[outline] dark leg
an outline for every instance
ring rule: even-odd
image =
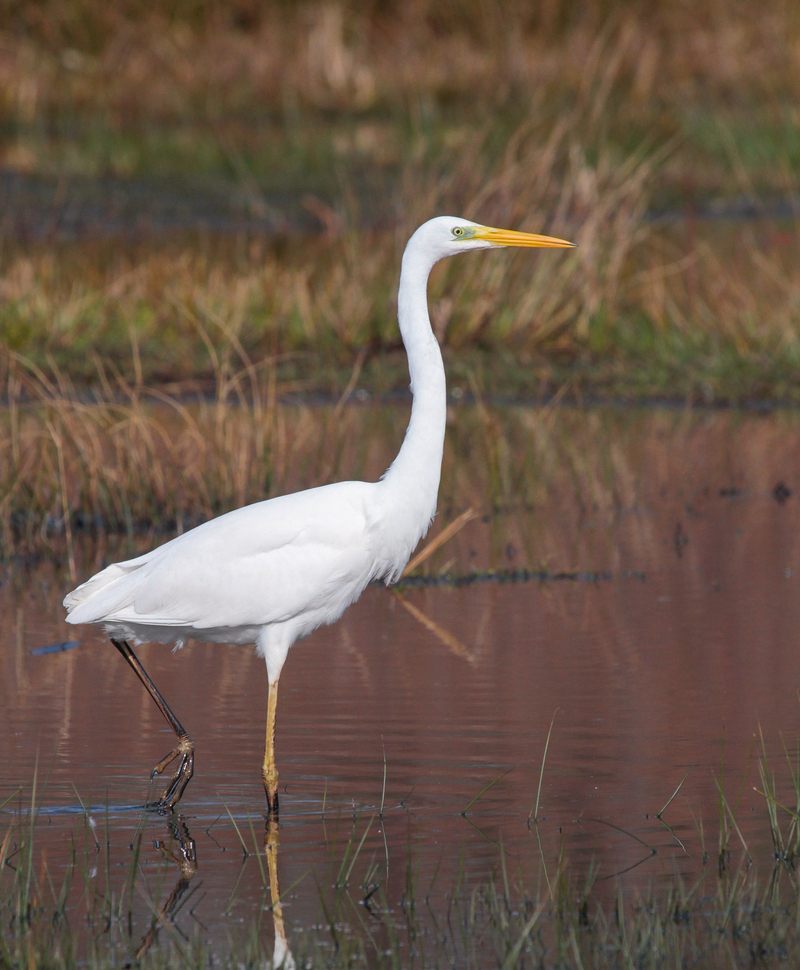
[[[148,809],[161,812],[172,811],[182,795],[193,774],[194,756],[194,743],[164,699],[127,642],[111,639],[111,641],[132,668],[177,736],[179,742],[174,749],[156,765],[151,774],[151,779],[162,772],[175,759],[180,758],[178,766],[161,798],[157,801],[147,805]]]

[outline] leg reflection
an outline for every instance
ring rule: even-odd
[[[136,952],[137,963],[155,941],[162,926],[173,921],[178,904],[185,893],[197,869],[197,860],[195,843],[182,816],[171,816],[167,823],[167,827],[170,837],[169,842],[155,841],[155,845],[165,857],[173,860],[178,865],[179,878],[173,890],[159,911],[150,930],[142,939]]]
[[[276,817],[272,814],[267,816],[264,841],[270,887],[271,904],[274,926],[274,944],[272,966],[274,970],[295,970],[295,962],[289,948],[285,932],[280,895],[277,866],[277,860],[279,840],[278,825]]]

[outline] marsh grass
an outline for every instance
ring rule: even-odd
[[[458,155],[471,128],[483,122],[500,136],[532,102],[551,127],[589,92],[605,131],[624,154],[644,136],[680,136],[684,148],[664,174],[674,193],[741,191],[742,172],[760,186],[783,190],[787,172],[797,171],[798,151],[793,111],[798,95],[796,42],[800,28],[794,5],[769,0],[757,10],[739,0],[717,0],[702,10],[661,0],[649,3],[558,0],[545,4],[475,0],[445,4],[422,0],[396,8],[368,0],[297,5],[230,0],[163,7],[129,1],[109,7],[95,0],[69,4],[15,0],[0,15],[3,152],[6,166],[51,173],[125,176],[176,172],[238,180],[243,195],[258,209],[260,184],[301,182],[331,187],[337,166],[369,171],[396,167],[411,153]]]
[[[764,797],[767,809],[775,857],[779,862],[794,868],[800,848],[800,771],[797,767],[800,763],[800,743],[796,744],[793,752],[782,739],[783,751],[791,783],[789,804],[780,799],[775,768],[770,763],[763,734],[759,726],[760,755],[758,763],[761,788],[754,787],[756,791]]]
[[[798,234],[791,224],[759,224],[733,231],[699,227],[690,207],[715,193],[745,197],[757,209],[762,194],[797,195],[798,156],[793,139],[798,23],[791,6],[775,0],[757,11],[735,0],[719,0],[700,17],[689,5],[624,3],[610,12],[605,4],[414,3],[400,12],[367,1],[301,6],[221,2],[164,9],[83,1],[77,4],[15,2],[0,14],[1,157],[10,169],[59,179],[189,176],[233,185],[241,209],[269,216],[269,191],[300,191],[325,232],[317,239],[197,236],[139,242],[20,242],[9,229],[0,252],[0,383],[10,406],[0,417],[0,520],[5,554],[39,547],[54,533],[63,532],[75,573],[74,532],[177,531],[236,505],[367,466],[379,474],[366,443],[360,457],[345,459],[352,420],[341,406],[320,432],[288,419],[275,402],[288,392],[395,391],[408,382],[393,305],[400,254],[410,230],[437,211],[455,211],[488,223],[552,232],[580,243],[572,254],[487,254],[445,264],[431,280],[431,316],[454,389],[477,400],[488,476],[479,506],[508,507],[521,493],[495,415],[480,402],[495,392],[530,399],[557,393],[578,401],[584,394],[710,401],[800,397]],[[646,216],[656,202],[690,206],[684,226],[660,227]],[[455,489],[448,498],[456,515],[469,505]]]
[[[316,239],[194,236],[129,243],[4,241],[0,258],[0,330],[3,345],[56,380],[55,368],[79,388],[103,386],[97,360],[135,386],[215,392],[216,358],[242,363],[237,344],[259,368],[275,368],[279,386],[341,393],[360,359],[360,385],[379,392],[406,385],[393,304],[400,256],[409,231],[436,212],[454,211],[487,223],[552,232],[580,243],[571,254],[487,254],[445,264],[431,282],[432,321],[458,385],[530,397],[567,387],[569,398],[588,393],[717,401],[761,397],[798,399],[800,283],[797,233],[791,221],[704,227],[691,213],[698,184],[744,198],[758,212],[763,185],[791,200],[797,193],[798,163],[788,145],[746,155],[724,119],[728,103],[759,105],[779,123],[796,99],[795,17],[778,1],[756,15],[745,4],[722,0],[702,19],[688,6],[627,4],[610,16],[602,4],[554,3],[551,16],[522,4],[503,10],[504,31],[490,30],[492,4],[468,3],[460,13],[415,3],[404,19],[366,2],[293,9],[269,5],[244,17],[236,3],[174,12],[170,19],[129,4],[112,17],[88,0],[74,17],[21,2],[1,24],[9,65],[5,108],[14,118],[18,151],[49,111],[74,117],[100,110],[123,130],[139,111],[143,126],[196,110],[225,145],[227,116],[262,103],[281,105],[265,140],[323,128],[330,113],[354,127],[349,139],[375,149],[294,162],[306,192],[316,164],[336,185],[326,204],[325,232]],[[383,222],[363,217],[362,172],[382,168],[377,156],[392,139],[398,131],[391,190],[382,185]],[[658,226],[647,213],[670,179],[691,196],[687,218],[680,226]],[[723,145],[722,158],[704,169],[687,150],[686,125]],[[248,189],[257,201],[259,144],[245,162]],[[353,77],[373,77],[369,104],[359,102]],[[306,122],[292,123],[291,101],[313,110]],[[0,378],[5,386],[10,365],[8,352],[0,354]],[[462,119],[448,120],[448,98],[461,105]],[[50,166],[69,179],[63,158]],[[254,126],[235,121],[241,139]],[[386,44],[404,56],[385,57]]]
[[[736,867],[703,866],[696,882],[688,883],[678,875],[662,879],[657,888],[629,891],[621,880],[613,892],[600,891],[595,865],[579,878],[572,873],[563,847],[550,873],[543,855],[540,888],[525,886],[519,873],[510,870],[501,844],[494,878],[476,885],[459,873],[452,886],[422,885],[410,844],[400,902],[387,899],[382,857],[362,858],[368,832],[379,820],[376,812],[356,811],[351,820],[335,819],[326,874],[317,884],[320,917],[310,926],[291,924],[284,940],[299,967],[415,967],[470,966],[587,968],[693,966],[791,965],[800,953],[800,901],[792,856],[785,849],[796,833],[797,813],[784,809],[790,817],[790,834],[777,840],[773,868],[765,878],[745,853]],[[224,946],[209,944],[198,923],[189,935],[176,922],[192,896],[191,883],[196,871],[192,840],[182,818],[170,821],[170,843],[155,840],[163,859],[157,873],[147,876],[141,862],[145,820],[136,829],[123,872],[112,862],[111,835],[114,816],[85,805],[69,841],[67,860],[50,857],[37,839],[44,788],[35,773],[33,783],[8,798],[2,807],[4,833],[0,846],[0,965],[5,967],[216,966],[270,966],[272,938],[272,912],[285,933],[277,901],[290,897],[295,885],[270,899],[270,881],[278,870],[265,867],[263,858],[278,845],[265,836],[263,845],[253,825],[233,825],[243,851],[242,870],[253,857],[261,873],[262,894],[246,924],[232,917]],[[786,753],[785,762],[772,769],[770,791],[765,793],[764,823],[774,829],[777,786],[796,789],[796,756]]]
[[[613,34],[603,34],[586,66],[586,83],[552,126],[535,106],[517,116],[498,150],[490,130],[470,130],[457,153],[444,161],[411,154],[405,160],[396,229],[359,232],[345,219],[326,238],[268,243],[259,238],[125,247],[9,244],[0,252],[0,382],[9,406],[0,412],[0,527],[5,555],[42,548],[53,535],[63,534],[71,571],[76,574],[75,533],[176,532],[249,501],[343,477],[378,477],[402,439],[402,427],[392,420],[381,442],[357,434],[358,414],[347,403],[407,387],[407,373],[395,320],[396,271],[408,232],[434,211],[455,210],[489,223],[546,231],[576,240],[578,249],[565,253],[483,253],[448,261],[434,274],[429,291],[433,327],[443,347],[454,401],[473,401],[475,408],[453,407],[449,439],[459,438],[455,454],[467,456],[468,433],[481,445],[480,461],[470,463],[467,486],[463,469],[445,470],[442,506],[453,519],[470,506],[490,512],[533,503],[550,488],[555,457],[550,414],[533,414],[525,434],[512,441],[488,401],[498,392],[518,398],[581,401],[584,393],[715,401],[800,396],[800,284],[794,228],[753,227],[736,239],[703,237],[693,225],[683,230],[660,229],[646,217],[653,184],[674,148],[637,148],[622,157],[603,133],[608,78],[622,61],[605,56]],[[565,456],[581,510],[597,504],[586,489],[607,497],[616,490],[613,447],[594,464],[576,448]],[[312,410],[313,394],[322,391],[334,407]],[[527,567],[538,568],[543,560],[528,540]],[[508,542],[501,536],[491,553],[494,566]],[[301,396],[294,412],[280,403],[290,394]]]
[[[359,360],[358,387],[380,393],[406,388],[407,376],[395,318],[395,295],[401,250],[414,226],[436,212],[456,211],[483,222],[548,232],[578,241],[575,252],[478,254],[445,263],[435,273],[429,290],[433,328],[443,347],[450,383],[461,391],[537,399],[564,389],[570,401],[585,394],[719,402],[764,398],[797,400],[800,367],[798,237],[793,225],[760,224],[734,229],[712,224],[690,235],[675,227],[660,227],[644,219],[656,169],[653,159],[641,158],[619,168],[608,150],[591,162],[570,128],[540,144],[537,125],[525,123],[500,164],[481,164],[479,148],[454,164],[450,178],[420,169],[413,174],[414,186],[432,182],[425,198],[409,189],[397,231],[344,232],[331,239],[205,244],[194,239],[133,245],[6,245],[0,258],[0,378],[6,391],[15,354],[27,360],[57,385],[59,373],[81,390],[103,388],[102,372],[175,396],[216,391],[219,367],[243,369],[243,353],[262,376],[273,369],[281,391],[343,393]]]
[[[272,368],[220,366],[218,392],[208,397],[180,397],[133,385],[113,374],[92,394],[76,390],[62,374],[57,382],[16,358],[9,377],[10,406],[0,413],[0,523],[4,556],[44,554],[73,566],[79,577],[100,566],[106,556],[128,557],[222,512],[263,498],[336,480],[379,478],[401,445],[408,417],[408,403],[345,402],[282,401]],[[707,415],[682,412],[496,405],[479,396],[472,401],[451,401],[437,519],[429,538],[460,529],[414,569],[414,580],[477,574],[596,575],[654,568],[663,553],[663,535],[672,535],[687,493],[710,510],[728,503],[718,488],[731,481],[754,497],[769,495],[798,448],[798,429],[791,413],[754,423],[730,414]],[[714,530],[694,535],[695,543],[715,542]],[[693,470],[700,460],[707,471],[699,485]],[[734,460],[728,447],[733,433],[738,444]]]

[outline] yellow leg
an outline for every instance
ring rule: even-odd
[[[268,813],[277,817],[278,813],[278,774],[275,763],[274,745],[278,686],[278,678],[269,687],[265,748],[264,759],[262,767],[262,774],[268,805]]]

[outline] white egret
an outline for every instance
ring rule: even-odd
[[[266,742],[262,773],[270,814],[278,814],[278,777],[274,754],[275,719],[279,677],[291,644],[323,625],[336,621],[372,580],[396,581],[435,515],[446,424],[446,384],[441,352],[430,325],[427,303],[427,281],[434,263],[445,257],[474,250],[509,246],[565,248],[574,244],[547,236],[490,228],[460,218],[438,217],[423,224],[411,237],[403,255],[398,297],[398,322],[408,358],[413,404],[405,440],[395,460],[379,482],[340,482],[270,499],[235,510],[207,522],[138,558],[110,565],[64,598],[70,624],[102,624],[113,643],[137,674],[177,736],[177,746],[153,769],[152,778],[177,759],[179,763],[162,797],[150,807],[172,811],[193,774],[194,744],[159,692],[129,645],[152,641],[182,646],[188,638],[206,641],[256,645],[257,653],[266,660],[268,683]]]

